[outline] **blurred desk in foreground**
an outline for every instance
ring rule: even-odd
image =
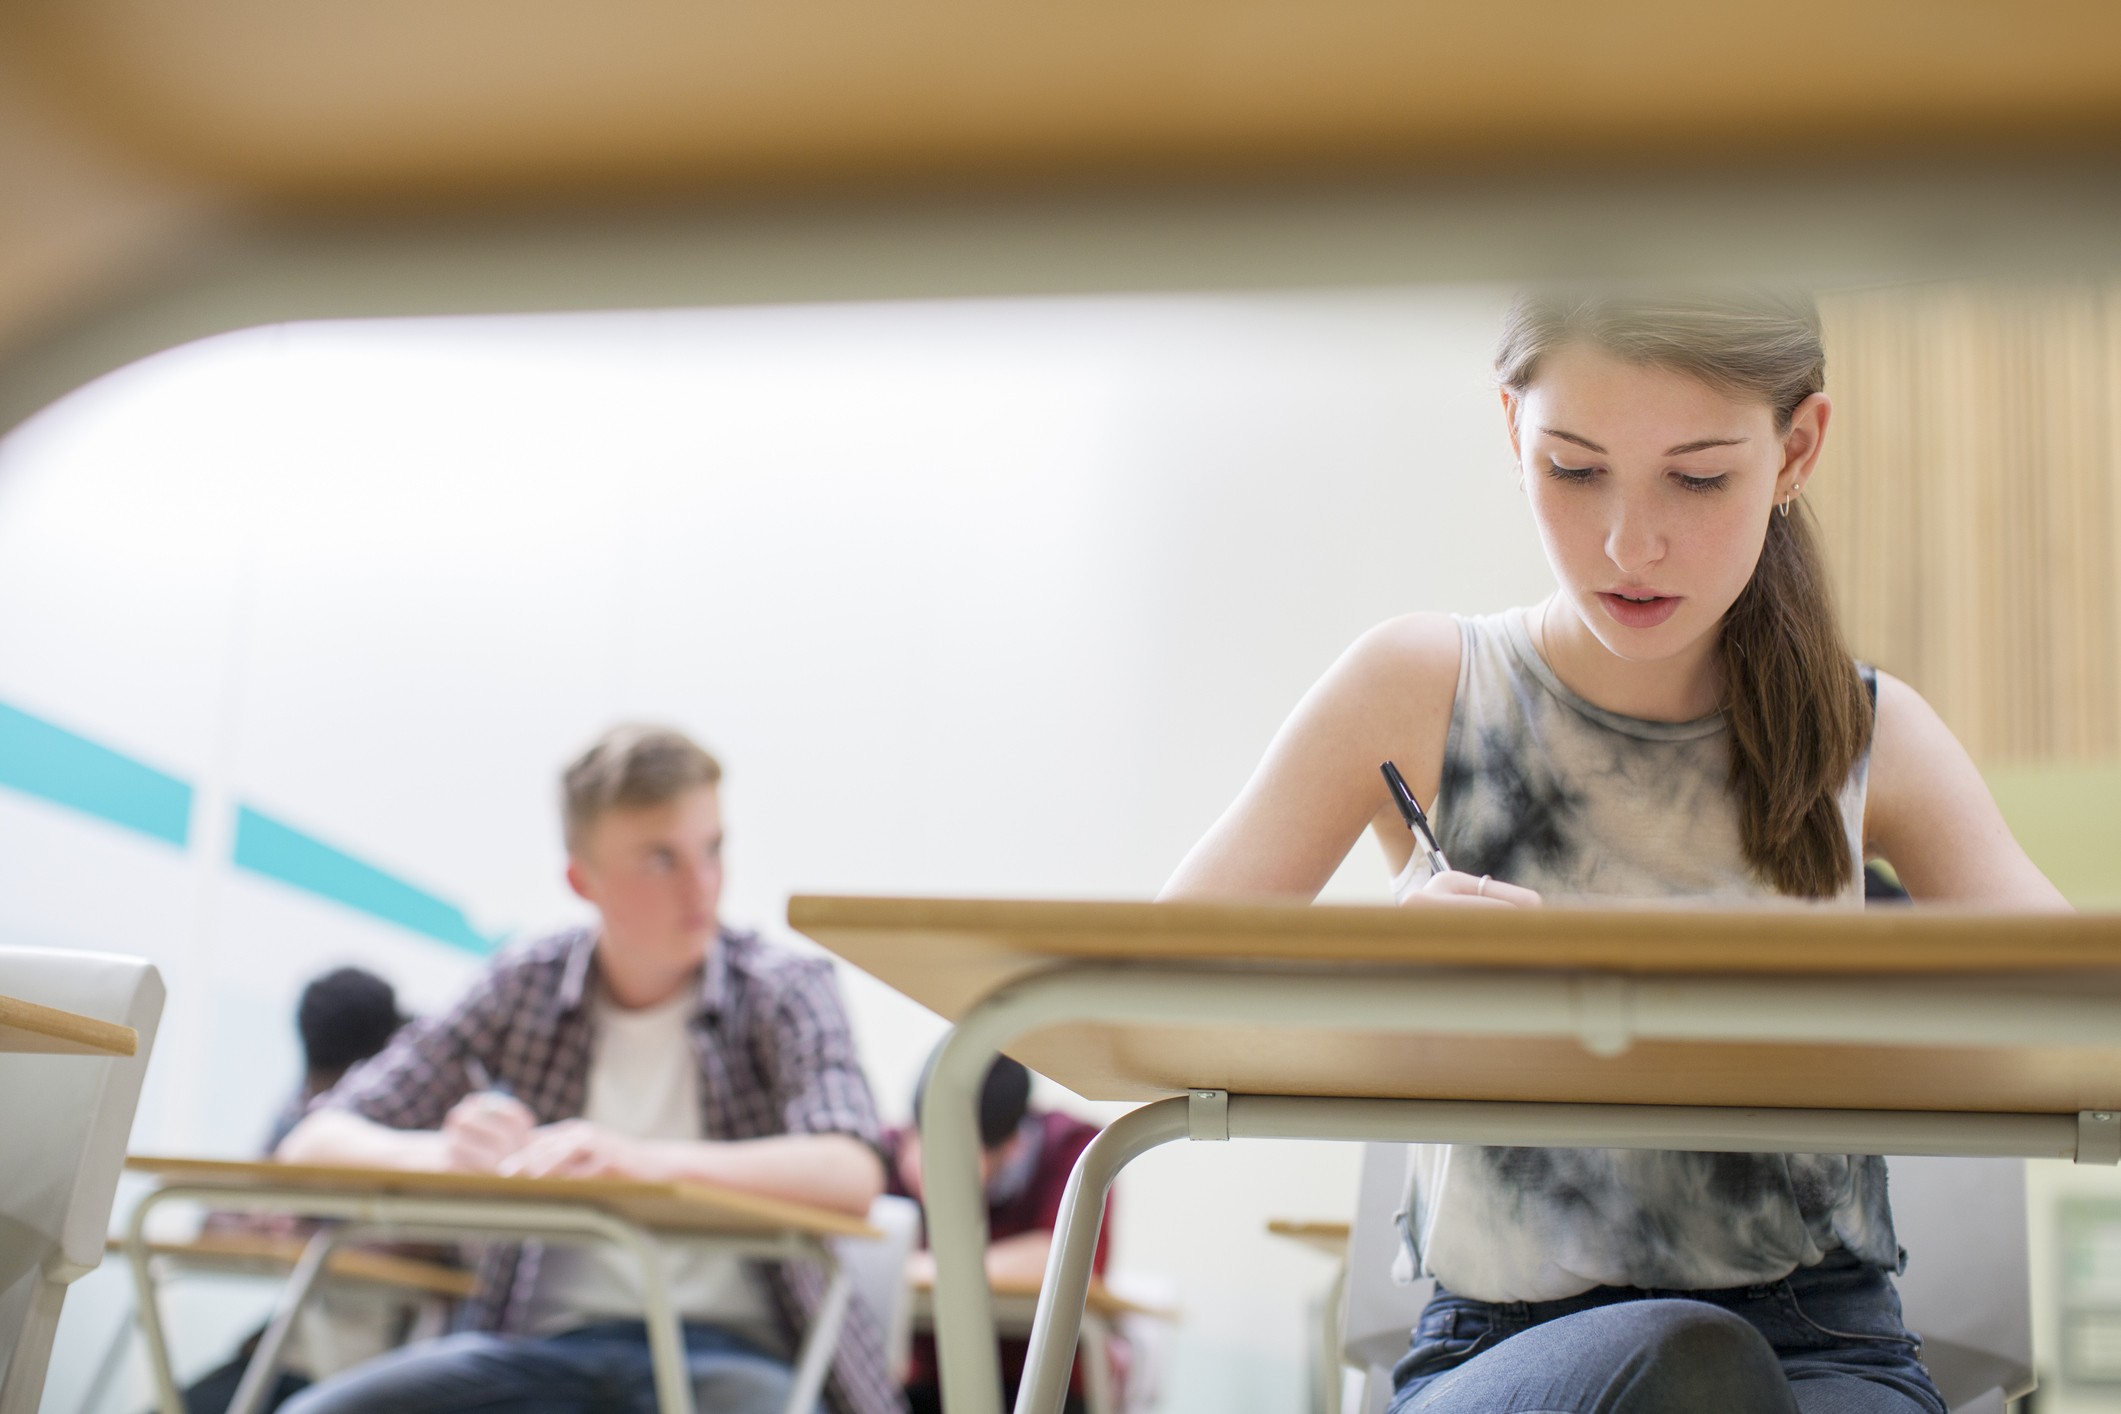
[[[297,1266],[308,1244],[305,1237],[208,1232],[189,1242],[149,1242],[146,1250],[157,1266],[212,1273],[285,1276]],[[324,1277],[335,1282],[375,1286],[413,1294],[459,1300],[471,1297],[476,1287],[475,1273],[436,1262],[373,1249],[340,1247],[332,1251],[325,1264]],[[126,1251],[123,1238],[112,1237],[108,1250],[122,1254]]]
[[[1272,1235],[1283,1237],[1306,1247],[1337,1259],[1345,1255],[1351,1229],[1349,1222],[1307,1221],[1283,1219],[1270,1219],[1265,1228]]]
[[[1109,1353],[1115,1325],[1122,1317],[1137,1316],[1169,1321],[1177,1318],[1174,1311],[1134,1301],[1114,1293],[1098,1278],[1089,1283],[1081,1330],[1086,1414],[1118,1414],[1117,1383]],[[1010,1336],[1029,1336],[1035,1320],[1041,1290],[1037,1283],[996,1282],[991,1285],[997,1333]],[[912,1282],[914,1331],[932,1334],[934,1326],[934,1283],[932,1277],[917,1277]]]
[[[956,1024],[931,1070],[923,1133],[930,1239],[942,1277],[935,1310],[946,1402],[953,1414],[995,1414],[994,1334],[981,1257],[976,1091],[994,1054],[1003,1050],[1088,1099],[1150,1101],[1107,1127],[1080,1160],[1060,1216],[1018,1407],[1025,1414],[1053,1414],[1065,1389],[1105,1192],[1126,1162],[1173,1139],[1289,1138],[1780,1152],[2001,1155],[2112,1163],[2121,1158],[2121,918],[1934,911],[1477,909],[795,897],[791,925]]]
[[[1351,1226],[1348,1222],[1269,1219],[1266,1231],[1333,1259],[1333,1277],[1324,1292],[1314,1301],[1312,1316],[1314,1339],[1311,1349],[1312,1408],[1319,1414],[1341,1414],[1341,1389],[1342,1309],[1344,1305]]]
[[[316,1295],[323,1302],[334,1291],[379,1297],[382,1304],[362,1314],[386,1318],[359,1332],[351,1352],[342,1341],[346,1312],[337,1312],[320,1327],[314,1320],[304,1327],[312,1373],[345,1368],[349,1362],[445,1329],[448,1304],[468,1298],[476,1288],[476,1274],[455,1266],[377,1249],[340,1247],[330,1252]],[[192,1241],[148,1243],[149,1257],[157,1272],[157,1287],[178,1276],[285,1279],[299,1264],[307,1245],[307,1236],[208,1230]],[[101,1408],[135,1329],[141,1329],[137,1305],[113,1333],[79,1406],[83,1411]],[[125,1254],[124,1240],[114,1236],[106,1242],[109,1253]]]
[[[121,1241],[130,1261],[162,1414],[184,1414],[172,1373],[155,1293],[154,1247],[145,1237],[149,1214],[168,1200],[194,1201],[215,1209],[279,1213],[319,1220],[323,1225],[305,1244],[228,1414],[252,1414],[278,1368],[288,1335],[340,1243],[358,1237],[611,1242],[629,1251],[641,1267],[658,1405],[663,1414],[694,1414],[679,1317],[669,1301],[660,1249],[662,1242],[705,1243],[748,1258],[820,1261],[833,1276],[828,1294],[796,1358],[789,1414],[807,1414],[818,1402],[848,1300],[848,1284],[829,1239],[877,1237],[867,1222],[842,1214],[699,1183],[598,1179],[538,1179],[364,1168],[134,1156],[126,1166],[161,1180],[136,1206]]]

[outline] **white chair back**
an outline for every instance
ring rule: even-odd
[[[1897,1235],[1909,1255],[1908,1271],[1897,1280],[1907,1326],[1924,1339],[1923,1359],[1953,1411],[1998,1410],[2033,1387],[2025,1164],[2015,1159],[1898,1157],[1888,1160],[1889,1188]]]
[[[1106,1288],[1114,1295],[1146,1309],[1121,1316],[1115,1328],[1128,1350],[1120,1401],[1122,1414],[1145,1414],[1159,1405],[1170,1378],[1176,1352],[1181,1291],[1178,1282],[1166,1273],[1140,1270],[1113,1270],[1104,1277]]]
[[[1389,1396],[1391,1367],[1406,1353],[1413,1328],[1435,1285],[1430,1279],[1405,1286],[1394,1279],[1393,1268],[1403,1243],[1394,1217],[1406,1192],[1410,1145],[1372,1142],[1364,1147],[1355,1214],[1351,1225],[1341,1317],[1342,1360],[1362,1375],[1362,1405],[1348,1408],[1347,1414],[1380,1414]]]
[[[883,1194],[873,1204],[867,1219],[882,1235],[876,1240],[840,1240],[837,1245],[837,1257],[850,1278],[854,1299],[868,1309],[881,1328],[890,1369],[896,1374],[905,1368],[909,1357],[913,1309],[906,1274],[908,1259],[919,1239],[923,1217],[918,1203],[911,1199]]]
[[[136,1055],[123,1058],[53,1054],[0,1053],[0,1414],[33,1414],[38,1406],[66,1285],[95,1268],[102,1258],[114,1197],[165,993],[155,967],[139,959],[76,951],[0,948],[0,995],[134,1027],[140,1037]]]

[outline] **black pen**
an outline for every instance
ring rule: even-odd
[[[1427,818],[1396,765],[1387,759],[1380,767],[1390,793],[1417,845],[1426,855],[1434,872],[1439,873],[1449,870],[1450,866],[1434,835]]]

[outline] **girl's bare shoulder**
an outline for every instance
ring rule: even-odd
[[[1365,759],[1390,757],[1432,789],[1454,705],[1462,651],[1461,629],[1448,613],[1415,613],[1388,620],[1360,635],[1314,690],[1299,718],[1329,740]]]
[[[1341,664],[1350,686],[1366,699],[1375,696],[1391,704],[1396,713],[1439,699],[1447,709],[1454,695],[1463,651],[1460,623],[1448,613],[1421,612],[1404,615],[1382,622],[1359,637],[1343,656]]]

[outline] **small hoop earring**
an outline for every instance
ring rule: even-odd
[[[1785,520],[1789,517],[1791,509],[1791,503],[1795,498],[1795,492],[1792,495],[1786,498],[1780,507],[1780,513]]]

